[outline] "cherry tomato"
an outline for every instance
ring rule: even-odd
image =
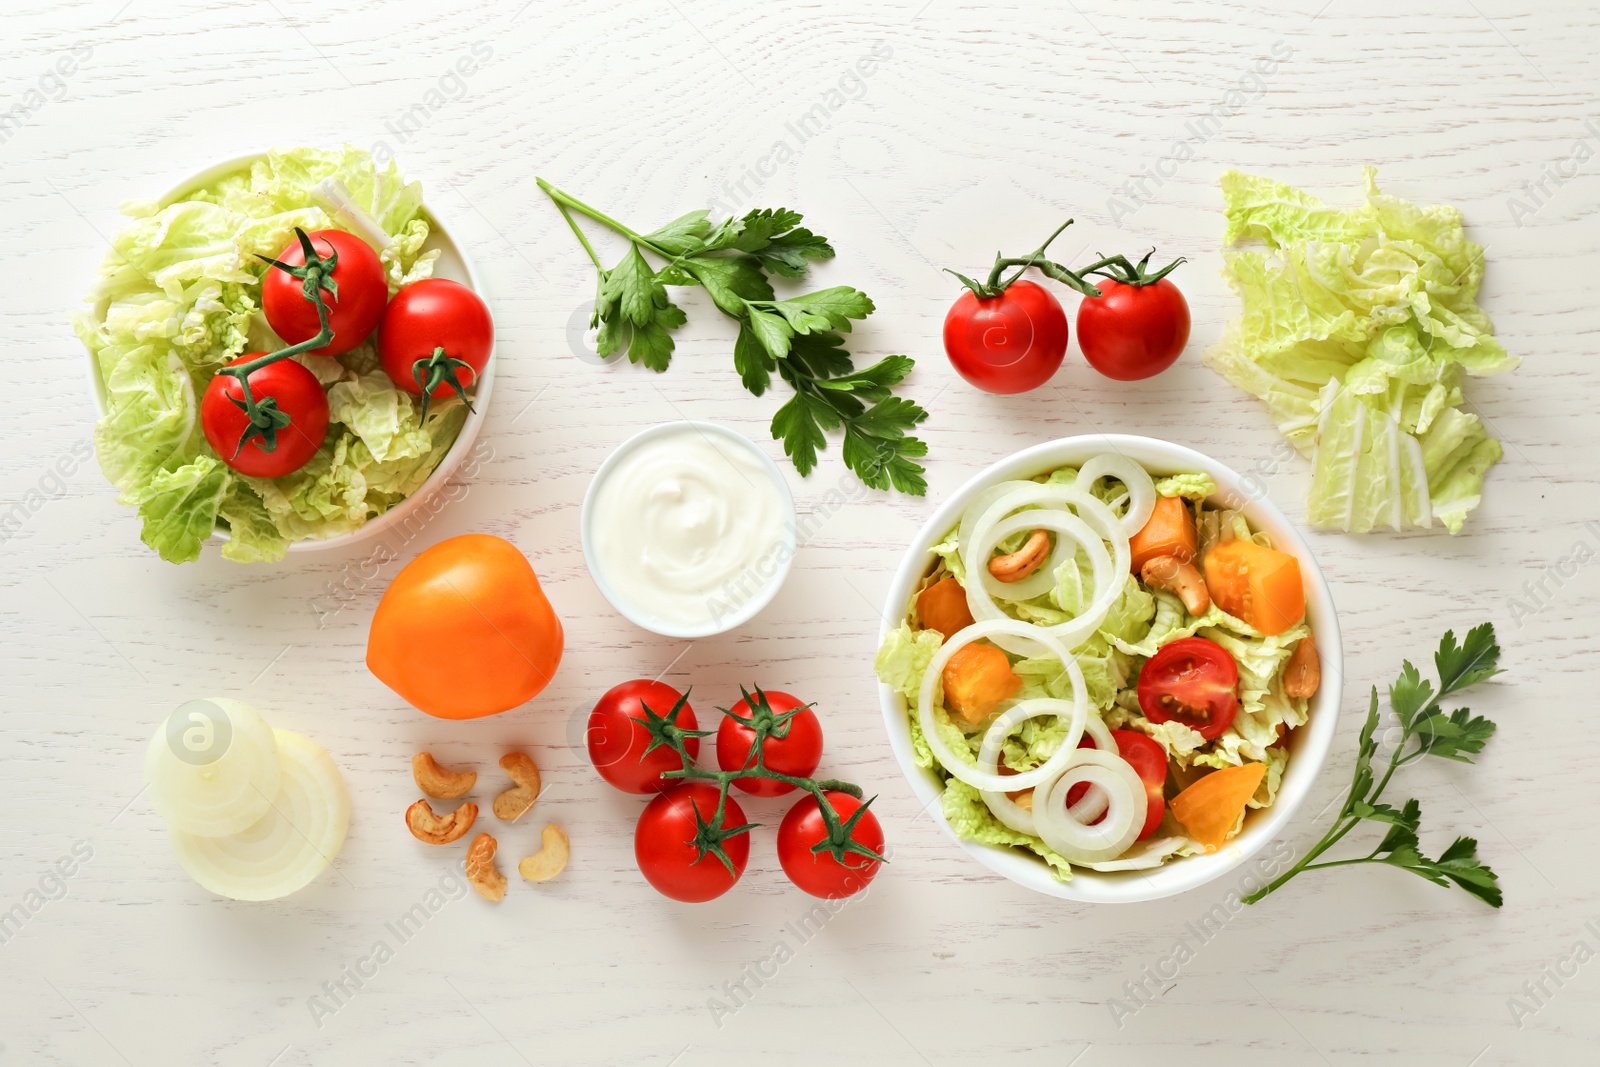
[[[979,299],[970,289],[963,292],[948,312],[943,329],[944,347],[954,368],[969,384],[991,393],[1010,394],[1032,390],[1047,381],[1061,365],[1067,347],[1069,332],[1066,317],[1057,299],[1047,290],[1032,281],[1018,280],[997,296]]]
[[[327,346],[310,350],[313,355],[332,356],[347,352],[364,342],[378,325],[388,301],[387,279],[378,255],[365,241],[344,231],[329,229],[308,234],[318,255],[326,257],[337,252],[337,262],[331,276],[339,288],[336,298],[324,288],[322,294],[329,307],[329,321],[335,337]],[[287,345],[295,345],[315,337],[321,328],[315,304],[305,299],[302,281],[277,267],[270,267],[263,279],[262,309],[270,326]],[[304,250],[295,239],[276,258],[290,267],[304,266]]]
[[[451,280],[435,278],[416,282],[400,290],[390,302],[380,325],[378,346],[382,367],[397,387],[417,396],[424,391],[418,380],[419,371],[424,384],[430,382],[429,398],[467,390],[477,382],[490,358],[494,340],[492,319],[485,302],[470,289]]]
[[[653,798],[642,813],[635,832],[635,855],[640,872],[657,891],[670,898],[687,902],[702,902],[717,898],[733,886],[745,872],[749,853],[749,833],[742,833],[722,841],[722,848],[733,865],[731,872],[714,853],[701,854],[694,841],[697,830],[696,812],[708,824],[714,823],[718,799],[718,788],[705,782],[684,782]],[[747,820],[738,803],[731,796],[727,799],[718,830],[744,825]]]
[[[826,823],[814,796],[807,795],[796,803],[785,816],[778,830],[777,843],[780,864],[792,883],[809,894],[832,899],[848,897],[864,889],[873,879],[881,866],[881,861],[849,852],[842,863],[829,851],[813,852],[812,847],[828,838]],[[884,836],[875,814],[869,808],[851,830],[851,838],[882,856]],[[863,801],[842,792],[825,792],[842,824],[863,807]]]
[[[1132,766],[1145,785],[1148,803],[1147,817],[1139,835],[1141,841],[1154,833],[1162,821],[1166,810],[1164,791],[1168,768],[1167,756],[1160,743],[1139,731],[1120,729],[1111,731],[1120,756]]]
[[[1166,645],[1145,663],[1138,680],[1137,693],[1141,709],[1151,722],[1180,721],[1208,740],[1216,739],[1232,723],[1238,708],[1238,669],[1233,657],[1221,646],[1204,638],[1190,637]]]
[[[1167,758],[1160,744],[1139,731],[1122,729],[1110,731],[1118,749],[1118,754],[1134,768],[1146,788],[1148,804],[1146,820],[1139,836],[1141,840],[1153,834],[1160,825],[1166,810],[1164,790],[1167,773]],[[1075,805],[1091,787],[1086,783],[1080,783],[1070,788],[1065,799],[1067,806]],[[1097,748],[1091,736],[1084,735],[1080,740],[1078,748]],[[1103,814],[1089,822],[1092,826],[1105,818]]]
[[[779,691],[763,691],[772,714],[781,715],[795,709],[795,714],[787,722],[787,733],[783,736],[769,735],[763,743],[762,751],[765,767],[795,777],[810,777],[819,765],[823,747],[823,737],[820,724],[814,712],[795,696]],[[751,766],[755,732],[748,724],[754,714],[748,701],[743,699],[731,708],[732,715],[723,717],[717,732],[716,756],[722,771],[736,771]],[[777,796],[793,791],[795,786],[775,780],[759,778],[735,779],[734,785],[755,796]]]
[[[1190,333],[1190,313],[1184,296],[1168,278],[1139,287],[1109,278],[1094,280],[1103,295],[1083,298],[1077,313],[1078,343],[1087,361],[1102,374],[1113,379],[1128,381],[1152,377],[1172,365],[1184,350]]]
[[[602,696],[589,715],[586,741],[590,759],[602,778],[617,789],[634,794],[662,793],[683,783],[679,780],[661,778],[662,772],[681,769],[682,762],[672,747],[662,746],[645,755],[651,739],[648,729],[637,720],[646,718],[644,707],[689,732],[698,728],[695,712],[683,694],[666,683],[641,678],[616,685]],[[691,759],[699,755],[699,737],[687,737],[684,742]]]
[[[325,439],[329,421],[329,404],[317,376],[291,358],[268,365],[248,375],[251,395],[258,404],[270,399],[272,407],[289,416],[289,424],[270,434],[274,447],[267,449],[268,435],[253,434],[241,447],[240,443],[251,423],[245,411],[235,400],[243,403],[243,388],[236,376],[217,374],[207,386],[201,402],[201,424],[205,438],[226,465],[245,475],[271,479],[299,470],[315,455]],[[228,366],[238,366],[265,355],[256,351],[232,361]]]

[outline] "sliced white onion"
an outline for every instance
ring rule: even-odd
[[[1030,600],[1056,587],[1058,567],[1075,558],[1080,547],[1093,562],[1096,553],[1110,563],[1100,538],[1078,517],[1065,510],[1031,509],[1013,513],[981,528],[981,534],[968,543],[971,551],[963,550],[963,557],[979,564],[978,571],[969,570],[969,584],[975,579],[983,584],[987,597],[1013,601]],[[1055,545],[1049,560],[1031,575],[1015,583],[1003,583],[990,572],[988,563],[997,544],[1014,533],[1034,529],[1044,529],[1056,533]]]
[[[970,577],[966,587],[969,610],[977,621],[1010,619],[995,603],[984,582],[970,580],[979,565],[986,569],[988,552],[998,538],[992,536],[993,528],[1009,513],[1033,504],[1043,510],[1028,513],[1035,525],[1044,526],[1047,517],[1054,519],[1068,513],[1047,508],[1077,508],[1077,517],[1093,530],[1082,546],[1090,560],[1095,586],[1095,596],[1079,615],[1063,623],[1036,629],[1057,639],[1069,649],[1077,646],[1095,632],[1123,591],[1131,556],[1127,538],[1118,519],[1100,500],[1072,487],[1028,483],[996,500],[974,524],[971,540],[962,544],[962,556]],[[1016,655],[1039,656],[1037,648],[1004,633],[994,643]],[[1108,561],[1103,541],[1111,542],[1113,551]]]
[[[1006,617],[974,623],[951,636],[935,654],[924,675],[918,701],[919,722],[926,742],[936,761],[954,777],[981,790],[1001,791],[1033,788],[1064,769],[1076,748],[1064,746],[1043,764],[1018,775],[1003,776],[992,770],[986,771],[962,759],[951,750],[936,727],[933,693],[942,678],[943,668],[953,654],[974,641],[1008,635],[1033,641],[1063,662],[1074,691],[1072,702],[1043,697],[1020,702],[996,720],[985,736],[985,744],[998,729],[999,745],[1011,728],[1001,728],[1007,717],[1027,708],[1046,707],[1069,722],[1069,733],[1074,747],[1088,717],[1087,687],[1077,662],[1060,642],[1043,633],[1040,627]],[[1018,715],[1014,722],[1031,717],[1031,713]]]
[[[1041,799],[1039,792],[1035,792],[1033,809],[1038,835],[1049,847],[1073,864],[1086,865],[1116,859],[1136,840],[1148,813],[1148,801],[1144,786],[1136,771],[1116,753],[1093,749],[1074,749],[1072,760]],[[1065,801],[1066,793],[1079,782],[1103,787],[1109,798],[1109,805],[1103,819],[1095,825],[1085,825],[1070,817]]]
[[[190,701],[174,710],[163,722],[147,749],[143,771],[152,804],[172,828],[196,836],[222,836],[242,831],[262,818],[280,787],[280,760],[273,730],[250,705],[224,697]]]
[[[282,768],[280,785],[265,815],[246,829],[226,837],[202,837],[174,829],[169,833],[174,853],[186,872],[201,886],[221,896],[241,900],[270,900],[284,897],[305,886],[330,865],[342,846],[348,826],[350,809],[348,793],[338,766],[319,745],[299,733],[276,729],[275,737]]]
[[[1109,476],[1120,480],[1127,489],[1128,505],[1120,520],[1124,533],[1131,538],[1144,528],[1153,512],[1157,495],[1152,477],[1142,465],[1119,453],[1106,453],[1093,457],[1081,466],[1075,487],[1088,493],[1099,478]]]
[[[1107,872],[1151,869],[1162,865],[1166,859],[1188,843],[1188,839],[1181,837],[1153,838],[1135,844],[1117,859],[1087,864],[1094,870]]]
[[[977,522],[995,502],[1017,489],[1035,487],[1040,484],[1024,480],[1008,480],[993,485],[980,492],[964,512],[958,528],[957,537],[958,546],[964,546],[970,542],[973,530]]]
[[[1081,823],[1090,823],[1102,816],[1109,805],[1109,798],[1105,791],[1092,783],[1077,802],[1069,806],[1068,811],[1072,818]],[[1118,748],[1110,730],[1097,715],[1090,715],[1084,732],[1093,740],[1095,748],[1102,751],[1119,752]]]
[[[984,772],[998,774],[998,766],[1005,739],[1026,720],[1046,714],[1060,714],[1051,705],[1065,702],[1042,700],[1021,701],[996,719],[985,736],[977,756],[977,766]],[[1006,794],[1030,787],[1013,784],[1021,775],[1010,776],[1000,775],[1013,787],[1006,791],[980,790],[980,796],[1000,821],[1011,828],[1037,837],[1031,812],[1019,805]],[[1074,714],[1060,749],[1076,748],[1088,721],[1098,721],[1097,717],[1086,715],[1082,721]],[[1049,781],[1042,781],[1031,787],[1038,790],[1048,787]]]

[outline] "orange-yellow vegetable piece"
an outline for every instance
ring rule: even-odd
[[[1197,555],[1197,535],[1192,515],[1184,500],[1177,497],[1162,497],[1157,500],[1151,515],[1143,528],[1130,539],[1131,572],[1138,575],[1147,561],[1163,556],[1172,556],[1184,563],[1193,563]]]
[[[974,623],[963,586],[952,576],[947,576],[923,590],[916,598],[917,613],[923,628],[939,631],[946,640],[960,630]]]
[[[1240,538],[1223,542],[1210,549],[1204,560],[1205,580],[1213,602],[1222,610],[1267,635],[1279,634],[1301,621],[1305,614],[1304,586],[1298,561],[1294,556]]]
[[[1170,811],[1191,837],[1212,851],[1220,848],[1237,823],[1248,801],[1256,791],[1266,771],[1265,763],[1251,762],[1218,770],[1206,775],[1176,795],[1170,802]]]
[[[946,707],[971,723],[981,722],[1003,701],[1013,696],[1022,688],[1023,680],[1012,669],[1004,651],[989,645],[967,644],[951,656],[944,667],[942,677]]]
[[[559,665],[564,647],[564,630],[526,557],[512,543],[491,535],[473,534],[446,539],[421,553],[397,574],[377,606],[369,633],[366,664],[374,675],[412,705],[433,716],[449,719],[468,719],[499,713],[526,703],[547,686]]]

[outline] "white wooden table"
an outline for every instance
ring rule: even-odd
[[[1598,125],[1595,4],[1548,3],[1532,16],[1498,0],[1302,0],[1295,11],[1239,2],[748,4],[719,0],[582,4],[325,0],[12,0],[0,36],[0,301],[10,399],[0,420],[0,508],[28,501],[28,519],[0,553],[0,909],[23,903],[29,920],[0,943],[0,1065],[719,1064],[830,1062],[904,1064],[1533,1064],[1594,1062],[1600,1030],[1600,872],[1595,832],[1596,569],[1557,564],[1600,549],[1595,452]],[[1342,612],[1349,686],[1337,750],[1289,841],[1301,848],[1321,834],[1313,812],[1343,796],[1366,686],[1387,683],[1405,656],[1425,661],[1443,629],[1496,621],[1510,672],[1470,701],[1502,726],[1478,767],[1418,765],[1399,784],[1422,800],[1430,847],[1473,833],[1506,889],[1502,912],[1386,868],[1309,875],[1260,906],[1215,918],[1232,883],[1137,907],[1083,907],[1028,894],[972,864],[917,807],[883,740],[871,665],[882,597],[905,543],[938,498],[995,458],[1044,439],[1099,429],[1164,436],[1263,474],[1277,503],[1303,514],[1306,464],[1271,460],[1278,439],[1264,411],[1198,362],[1238,306],[1219,278],[1220,171],[1253,168],[1349,203],[1369,162],[1395,194],[1460,205],[1489,258],[1482,300],[1523,369],[1470,387],[1470,400],[1507,446],[1465,535],[1313,536]],[[525,709],[486,721],[442,724],[406,707],[362,668],[367,620],[394,566],[366,581],[355,550],[249,569],[216,558],[174,568],[151,556],[86,452],[93,417],[81,352],[66,324],[127,198],[155,195],[203,164],[275,144],[348,142],[392,149],[477,257],[499,328],[499,376],[480,475],[403,553],[468,530],[508,536],[530,555],[566,624],[570,650],[555,685]],[[781,455],[765,428],[779,398],[748,398],[731,370],[731,328],[697,293],[668,374],[577,359],[593,276],[535,174],[649,228],[693,207],[795,206],[839,248],[817,278],[864,288],[879,305],[853,346],[865,357],[905,351],[920,361],[908,392],[930,408],[930,496],[826,501],[843,472],[835,440],[820,470],[792,484],[802,512],[830,509],[775,603],[737,634],[689,643],[651,637],[620,620],[587,577],[577,538],[578,505],[592,470],[636,427],[682,417],[720,419]],[[814,904],[785,883],[764,830],[743,883],[715,905],[675,905],[647,889],[629,844],[640,802],[603,787],[573,743],[585,708],[615,681],[662,672],[710,708],[753,680],[819,701],[827,734],[826,768],[876,789],[895,860],[867,897],[802,927]],[[339,867],[293,898],[265,905],[218,901],[180,873],[141,789],[141,751],[156,722],[183,699],[233,694],[325,744],[346,772],[356,808]],[[1051,387],[1015,399],[982,395],[959,382],[942,356],[938,328],[957,287],[939,268],[982,269],[998,247],[1022,251],[1071,214],[1060,254],[1158,247],[1191,260],[1178,274],[1195,314],[1190,353],[1159,379],[1125,386],[1096,376],[1073,352]],[[550,789],[538,811],[570,829],[575,857],[565,877],[539,890],[515,883],[502,906],[449,900],[403,945],[385,927],[427,896],[456,854],[416,843],[402,826],[414,750],[486,768],[511,744],[536,751]],[[1540,610],[1514,621],[1510,600],[1543,579]],[[532,828],[500,834],[508,854],[532,845]],[[1166,965],[1185,938],[1194,959]]]

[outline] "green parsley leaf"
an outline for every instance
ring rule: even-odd
[[[633,244],[618,265],[600,275],[593,321],[601,325],[596,351],[602,358],[618,351],[626,341],[629,361],[659,372],[666,370],[675,347],[670,332],[687,321],[684,311],[670,301],[664,286],[642,255],[637,244]]]
[[[706,236],[711,230],[707,210],[699,209],[685,214],[657,230],[645,236],[645,240],[651,245],[672,256],[681,256],[702,247]]]
[[[771,425],[772,436],[782,442],[786,453],[803,477],[816,467],[817,451],[825,447],[826,440],[818,415],[830,416],[826,405],[809,393],[798,392],[774,414]]]
[[[788,361],[805,377],[819,380],[816,384],[821,385],[823,380],[851,373],[853,369],[853,362],[848,351],[843,348],[844,340],[839,334],[828,332],[801,334],[792,339]],[[907,357],[890,357],[905,360],[910,363]]]
[[[770,385],[771,373],[777,366],[776,359],[769,352],[751,329],[749,323],[741,323],[734,349],[734,364],[743,385],[749,392],[758,397],[762,395]]]
[[[1481,716],[1472,716],[1469,709],[1459,708],[1447,716],[1443,711],[1435,711],[1419,720],[1415,728],[1423,753],[1463,762],[1473,762],[1469,754],[1479,754],[1496,729],[1496,724]]]
[[[851,319],[864,319],[875,310],[874,303],[863,293],[848,286],[839,286],[774,302],[767,306],[783,316],[795,333],[805,334],[831,330],[848,332],[851,328]]]
[[[719,309],[731,316],[741,319],[746,311],[746,301],[771,301],[774,295],[771,285],[761,271],[758,260],[747,255],[708,257],[694,256],[681,260],[678,265],[693,281],[705,289]]]
[[[1421,678],[1420,673],[1410,661],[1404,661],[1400,675],[1389,689],[1389,703],[1404,727],[1409,728],[1415,715],[1430,703],[1434,695],[1431,682]]]
[[[1457,646],[1453,631],[1447,631],[1435,656],[1435,664],[1440,680],[1440,696],[1478,683],[1502,672],[1497,667],[1501,649],[1496,642],[1492,624],[1484,623],[1470,630],[1464,643]]]

